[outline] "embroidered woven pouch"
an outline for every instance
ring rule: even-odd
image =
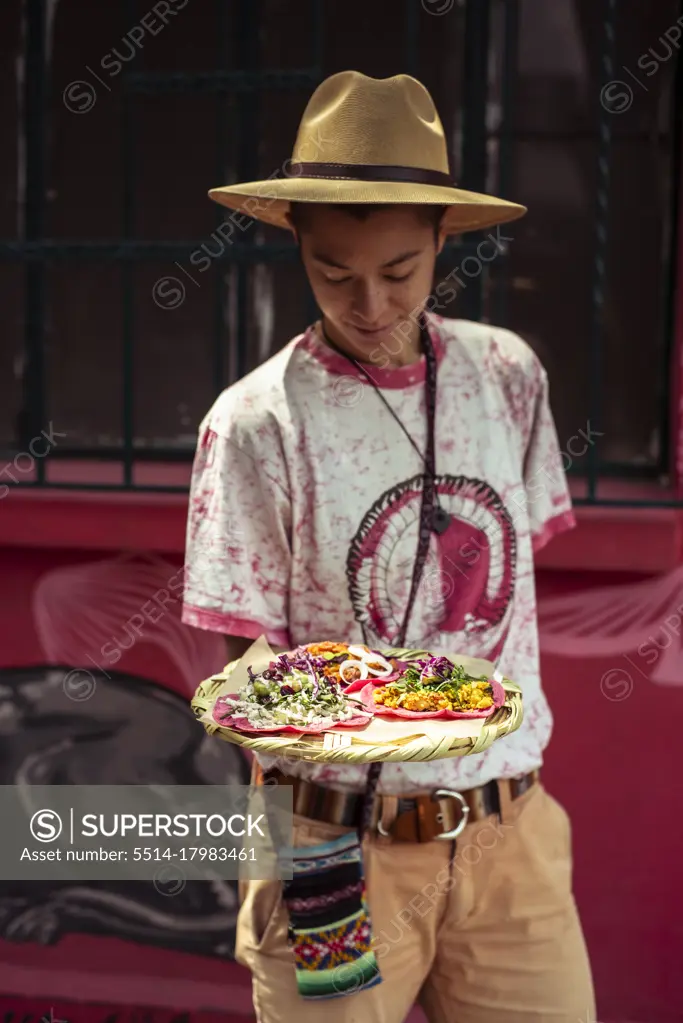
[[[290,862],[292,878],[283,882],[283,899],[289,914],[289,938],[294,954],[297,984],[300,995],[308,999],[322,999],[338,997],[367,989],[382,981],[372,944],[372,932],[365,885],[361,848],[357,832],[353,831],[329,842],[310,847],[289,849],[284,854]]]

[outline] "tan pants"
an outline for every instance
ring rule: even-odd
[[[369,990],[326,1001],[306,1001],[297,992],[292,954],[286,939],[287,918],[279,881],[248,881],[238,920],[236,958],[252,972],[254,1006],[260,1023],[402,1023],[415,1002],[419,1002],[432,1023],[595,1023],[594,996],[588,958],[571,889],[571,844],[569,820],[563,808],[538,784],[512,803],[504,824],[496,817],[470,824],[458,838],[455,853],[450,842],[378,845],[372,838],[364,843],[364,859],[375,951],[384,982]],[[295,817],[294,846],[308,846],[336,837],[349,829]]]

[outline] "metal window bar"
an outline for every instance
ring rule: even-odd
[[[60,261],[94,260],[121,262],[124,297],[122,350],[123,366],[122,422],[123,446],[119,448],[73,449],[52,452],[50,457],[114,458],[124,463],[124,485],[52,482],[46,479],[45,459],[37,459],[37,480],[17,485],[83,490],[186,491],[185,487],[140,485],[134,482],[135,454],[134,435],[134,270],[136,261],[182,258],[200,246],[202,241],[151,242],[135,238],[134,202],[135,164],[133,98],[141,94],[212,93],[221,98],[217,123],[219,178],[225,171],[225,140],[229,98],[238,98],[240,177],[254,172],[260,92],[265,89],[313,88],[323,77],[324,0],[310,0],[313,23],[313,59],[308,69],[261,69],[258,48],[258,7],[250,0],[238,0],[239,67],[228,68],[229,53],[226,4],[218,0],[221,67],[209,72],[129,72],[123,76],[125,94],[123,105],[124,220],[121,239],[89,242],[53,241],[45,237],[45,147],[48,100],[45,70],[46,0],[27,0],[25,34],[26,56],[23,115],[26,140],[26,190],[23,239],[0,241],[0,258],[25,264],[25,366],[23,408],[17,426],[21,450],[45,425],[44,343],[47,264]],[[463,187],[484,191],[487,168],[487,142],[498,137],[499,182],[503,192],[511,188],[513,113],[517,66],[519,0],[506,0],[503,63],[503,116],[500,128],[487,131],[488,65],[492,0],[464,0],[464,126],[461,158]],[[604,307],[611,130],[608,110],[597,104],[598,172],[596,235],[594,258],[591,417],[598,423],[601,415],[602,311]],[[298,258],[293,243],[255,245],[251,233],[245,241],[234,244],[216,260],[219,275],[225,263],[234,267],[237,284],[237,376],[244,372],[249,270],[257,263],[273,264]],[[601,463],[595,444],[588,453],[588,497],[574,499],[578,503],[618,506],[682,507],[683,500],[607,499],[598,495],[598,482],[614,474],[621,478],[645,476],[639,468]],[[603,37],[601,57],[601,85],[613,79],[618,0],[603,0]],[[222,277],[217,288],[213,358],[216,391],[226,385],[222,340],[225,328],[226,291]],[[418,73],[419,10],[413,0],[403,4],[406,72]],[[480,236],[472,233],[445,247],[436,269],[440,270],[475,251]],[[481,318],[483,281],[479,279],[463,296],[462,316]],[[498,322],[504,322],[506,267],[500,260],[495,308]],[[192,454],[171,447],[154,451],[153,460],[186,461]],[[123,0],[130,21],[135,20],[136,0]],[[309,312],[315,306],[309,293]],[[680,105],[676,121],[680,131]]]
[[[501,77],[502,108],[500,129],[494,129],[489,132],[489,139],[498,138],[498,186],[500,194],[504,197],[515,195],[515,183],[513,179],[513,135],[519,139],[520,132],[514,132],[515,124],[517,70],[519,39],[519,0],[506,0],[503,10],[504,28]],[[501,324],[506,323],[507,301],[510,284],[508,260],[504,259],[495,267],[493,302],[494,322]]]
[[[681,216],[683,209],[683,109],[680,99],[683,94],[683,61],[678,54],[673,82],[673,92],[679,99],[671,112],[670,129],[675,140],[670,188],[671,218],[672,225],[677,225],[669,233],[667,244],[668,273],[664,275],[661,291],[663,305],[665,312],[663,327],[664,335],[664,364],[660,379],[659,401],[662,412],[661,424],[662,460],[664,465],[672,465],[676,457],[677,437],[673,436],[678,424],[672,410],[673,397],[670,374],[675,377],[676,371],[674,360],[681,357],[676,350],[676,329],[683,329],[676,323],[676,301],[683,310],[682,296],[676,294],[683,264],[683,220]],[[682,481],[673,472],[676,489],[680,494]],[[683,0],[679,0],[679,15],[683,18]],[[655,142],[659,145],[660,137],[658,132]]]
[[[26,57],[23,107],[26,148],[24,231],[25,244],[40,247],[45,231],[45,125],[47,113],[45,63],[46,31],[46,10],[43,0],[29,0],[25,12]],[[46,270],[45,261],[41,258],[26,266],[25,287],[25,351],[26,363],[24,379],[23,408],[19,416],[18,433],[22,440],[21,450],[25,451],[33,438],[39,437],[45,423],[44,352]],[[45,457],[36,460],[37,470],[37,485],[45,485]]]
[[[135,342],[134,297],[135,276],[133,263],[125,261],[122,266],[123,308],[122,353],[122,419],[123,441],[123,487],[130,490],[133,486],[135,432],[134,413],[135,376],[134,347]],[[125,89],[122,98],[123,233],[125,241],[135,238],[135,115],[130,95]],[[136,0],[124,0],[127,25],[136,22]]]
[[[461,164],[461,188],[485,191],[487,174],[487,126],[490,2],[478,3],[474,0],[469,0],[465,9],[464,39],[463,54],[464,59],[463,76],[463,122]],[[483,282],[480,274],[476,287],[468,288],[461,296],[461,306],[463,319],[481,320],[483,310]],[[475,233],[465,235],[465,241],[479,241],[481,236]]]
[[[218,267],[216,281],[213,323],[214,339],[212,354],[212,366],[215,392],[219,393],[225,383],[225,370],[223,350],[223,336],[228,297],[225,275]],[[216,181],[224,181],[228,161],[227,157],[228,117],[233,115],[228,95],[222,91],[217,98],[216,147]],[[230,10],[228,4],[221,0],[216,0],[215,11],[218,27],[217,61],[226,71],[231,60],[230,33]],[[220,219],[216,210],[216,220]]]
[[[603,40],[599,83],[600,91],[596,91],[596,101],[598,113],[598,136],[595,237],[592,296],[592,330],[590,388],[589,399],[590,421],[599,432],[602,421],[601,396],[603,373],[603,317],[605,302],[606,272],[610,187],[610,162],[612,135],[610,117],[600,100],[603,88],[614,79],[616,40],[616,16],[617,0],[603,0]],[[587,464],[588,502],[595,502],[598,477],[598,442],[589,445]]]

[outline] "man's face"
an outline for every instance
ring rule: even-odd
[[[363,361],[387,364],[387,352],[395,353],[397,363],[404,361],[398,347],[414,349],[419,333],[416,316],[431,291],[436,257],[446,237],[441,235],[436,240],[434,227],[410,207],[375,211],[363,221],[337,210],[311,205],[299,239],[302,259],[314,294],[332,340]]]

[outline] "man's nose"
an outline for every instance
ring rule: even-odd
[[[353,304],[355,313],[369,324],[376,324],[381,320],[386,304],[386,291],[379,282],[369,281],[359,281],[354,294]]]

